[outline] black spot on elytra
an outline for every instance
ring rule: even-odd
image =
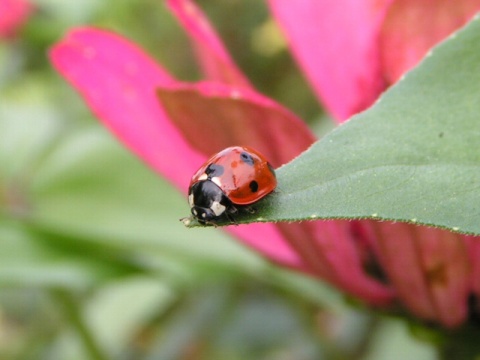
[[[207,174],[208,178],[218,177],[222,175],[224,172],[224,167],[220,165],[216,164],[211,164],[206,168],[205,173]]]
[[[254,193],[258,191],[258,183],[254,180],[250,182],[249,186],[252,192]]]
[[[254,160],[252,156],[246,152],[242,152],[240,155],[240,160],[251,166],[255,165],[254,164]]]

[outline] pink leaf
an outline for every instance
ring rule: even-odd
[[[382,66],[384,77],[389,84],[393,84],[406,72],[416,65],[427,52],[432,47],[445,38],[454,31],[464,25],[474,14],[480,10],[480,3],[476,0],[460,0],[456,1],[444,0],[396,0],[389,9],[379,38],[379,47],[381,51]]]
[[[17,31],[27,20],[31,13],[34,9],[33,5],[29,1],[23,0],[0,0],[0,38],[6,38],[14,36]]]
[[[171,182],[184,189],[188,186],[189,177],[194,171],[195,163],[201,163],[204,157],[186,144],[178,130],[173,126],[156,99],[155,90],[161,84],[170,84],[175,81],[169,74],[133,44],[110,32],[87,28],[81,28],[70,32],[62,42],[53,47],[50,54],[53,64],[75,87],[84,97],[96,116],[109,128],[136,154],[158,172],[166,175]],[[178,159],[190,159],[188,163],[179,162]],[[175,149],[177,156],[173,156],[172,149]]]
[[[156,94],[158,88],[176,87],[176,81],[163,69],[133,44],[113,33],[91,28],[82,28],[71,31],[65,38],[51,49],[50,55],[52,62],[57,69],[80,93],[98,118],[133,152],[182,191],[186,193],[190,178],[194,172],[206,159],[209,154],[199,152],[189,144],[161,107]],[[298,257],[283,240],[273,224],[254,224],[247,226],[240,226],[229,229],[230,232],[274,261],[290,267],[303,268]],[[185,211],[189,211],[186,203]]]
[[[437,321],[448,327],[454,327],[460,325],[465,319],[467,315],[467,299],[471,284],[469,279],[471,275],[469,249],[467,237],[444,230],[402,223],[378,222],[365,222],[361,224],[370,229],[369,237],[373,240],[380,262],[390,281],[398,292],[399,297],[415,315],[424,319]]]
[[[168,0],[167,3],[174,14],[187,32],[191,39],[197,52],[200,63],[207,78],[214,81],[222,82],[240,87],[250,87],[250,82],[237,67],[224,47],[222,42],[203,13],[193,1],[189,0]]]
[[[289,161],[306,149],[314,142],[315,138],[305,124],[292,113],[278,104],[263,96],[251,90],[236,88],[218,83],[209,83],[203,82],[196,84],[179,84],[158,89],[158,95],[166,111],[171,119],[181,131],[187,141],[195,148],[205,153],[214,153],[226,147],[234,145],[244,145],[251,146],[263,153],[276,168]]]
[[[352,230],[352,222],[336,220],[334,221],[318,221],[287,224],[282,222],[277,225],[292,248],[299,254],[308,270],[318,277],[322,278],[355,296],[374,305],[385,305],[391,302],[395,295],[389,285],[384,284],[368,274],[362,261],[357,239],[356,239]]]
[[[289,0],[269,0],[270,7],[275,18],[284,32],[293,54],[319,98],[336,119],[343,120],[371,105],[386,86],[381,75],[380,51],[378,47],[378,37],[385,13],[391,0],[369,1],[347,0],[330,1],[314,0],[293,1]]]

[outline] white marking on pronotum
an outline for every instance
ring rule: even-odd
[[[188,197],[188,201],[191,208],[194,206],[194,198],[193,194],[190,194]]]
[[[452,230],[454,231],[458,231],[459,229],[459,227],[453,227]]]
[[[219,177],[213,177],[212,176],[211,181],[214,183],[219,187],[221,188],[221,185],[222,187],[221,181]]]
[[[207,180],[208,176],[206,173],[204,173],[197,179],[200,181]]]
[[[219,216],[225,211],[226,207],[219,203],[220,202],[214,201],[211,205],[210,207],[213,212],[214,212],[216,216]]]

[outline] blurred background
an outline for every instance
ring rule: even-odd
[[[226,360],[249,359],[281,360],[348,359],[437,359],[434,347],[420,338],[405,321],[371,311],[352,301],[325,284],[275,267],[217,229],[185,229],[178,219],[190,213],[185,198],[128,152],[100,126],[79,97],[50,66],[45,52],[71,27],[88,24],[115,30],[141,45],[180,80],[201,79],[188,40],[161,0],[35,0],[36,10],[16,37],[0,41],[0,359],[201,359]],[[308,122],[319,135],[332,127],[292,61],[278,32],[269,17],[264,2],[256,0],[199,1],[239,65],[260,91],[284,104]]]

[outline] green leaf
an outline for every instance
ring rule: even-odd
[[[37,286],[60,287],[70,289],[81,290],[122,275],[134,273],[131,268],[118,263],[108,263],[89,258],[51,246],[48,238],[36,233],[27,230],[18,222],[0,219],[0,286]]]
[[[271,221],[295,221],[309,219],[357,219],[364,218],[401,221],[436,226],[466,233],[480,234],[480,22],[477,16],[470,24],[434,49],[421,64],[385,93],[375,105],[334,130],[293,161],[277,170],[278,190],[257,205],[257,214],[243,216],[238,222]]]

